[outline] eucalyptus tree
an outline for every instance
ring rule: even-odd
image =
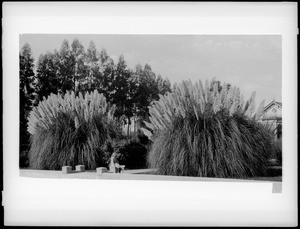
[[[101,71],[100,70],[100,64],[101,64],[99,60],[100,58],[95,45],[93,41],[91,41],[87,50],[85,54],[85,62],[86,72],[85,76],[81,82],[81,86],[83,90],[88,91],[93,91],[99,87],[101,87],[101,84],[96,83],[100,81],[101,81],[102,75]]]
[[[78,93],[80,85],[84,83],[85,84],[87,73],[88,71],[85,60],[86,55],[84,47],[79,41],[78,39],[74,39],[71,45],[71,63],[72,65],[70,70],[73,71],[72,78],[73,89],[76,95]]]
[[[59,53],[58,52],[50,53],[52,52],[48,52],[40,55],[37,64],[37,71],[36,69],[37,75],[36,74],[37,82],[36,89],[37,95],[37,99],[36,103],[37,103],[43,99],[43,97],[47,97],[51,93],[60,93],[64,85],[68,85],[63,81],[63,76],[59,75],[61,68],[60,70],[60,66]]]
[[[20,120],[20,124],[19,128],[20,132],[20,166],[23,167],[27,165],[27,152],[29,141],[29,135],[27,131],[27,118],[30,111],[32,107],[35,95],[35,81],[34,64],[34,60],[32,56],[32,53],[30,45],[27,42],[22,48],[19,54],[19,73],[20,81],[19,85],[20,111],[19,116]]]

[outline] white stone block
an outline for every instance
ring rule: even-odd
[[[77,165],[76,167],[76,171],[84,172],[85,170],[85,166],[83,165]]]
[[[115,173],[116,173],[116,166],[115,168],[114,164],[110,164],[109,167],[110,172]]]
[[[103,173],[108,172],[107,168],[105,167],[99,167],[96,169],[97,175],[100,175],[100,177]]]
[[[63,166],[62,168],[62,172],[63,174],[67,174],[72,172],[72,167],[70,166]]]

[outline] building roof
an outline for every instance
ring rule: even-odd
[[[270,102],[266,107],[265,105],[264,111],[265,111],[273,105],[278,105],[281,109],[282,107],[282,102],[278,102],[273,100],[274,101]]]

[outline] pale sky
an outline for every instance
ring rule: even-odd
[[[78,38],[81,43],[87,50],[90,40],[94,42],[98,51],[105,48],[110,56],[116,61],[121,54],[123,54],[127,63],[130,68],[134,68],[137,63],[143,64],[148,63],[154,72],[168,78],[172,83],[181,81],[185,79],[191,79],[192,81],[210,79],[214,77],[222,82],[227,82],[234,86],[238,86],[247,100],[253,91],[256,91],[256,102],[257,106],[264,98],[266,100],[266,104],[274,100],[282,102],[282,55],[281,36],[277,35],[164,35],[53,35],[45,35],[27,34],[25,35],[20,35],[20,48],[27,42],[30,44],[36,62],[39,55],[48,51],[59,50],[63,40],[67,39],[70,45],[74,38]]]

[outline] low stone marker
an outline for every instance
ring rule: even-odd
[[[116,173],[116,168],[113,163],[110,163],[109,167],[109,171],[113,173]]]
[[[96,169],[97,175],[103,176],[102,175],[103,173],[108,172],[107,168],[105,167],[99,167]]]
[[[85,166],[83,165],[77,165],[76,167],[76,171],[83,172],[85,171]]]
[[[62,172],[63,174],[67,174],[72,172],[72,167],[70,166],[63,166],[62,168]]]

